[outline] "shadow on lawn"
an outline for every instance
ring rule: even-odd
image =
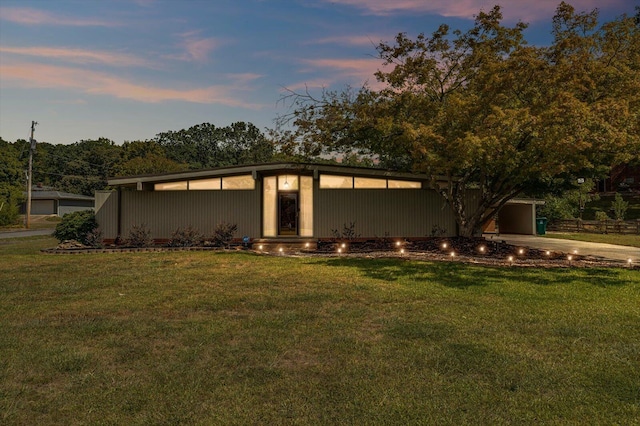
[[[468,265],[460,262],[426,262],[395,259],[333,258],[320,261],[327,266],[356,268],[369,278],[391,282],[400,280],[405,281],[423,283],[436,283],[447,287],[463,289],[474,286],[484,286],[505,281],[518,282],[535,285],[559,285],[575,283],[583,283],[602,287],[632,284],[622,269],[606,268],[599,269],[543,268],[517,268]]]

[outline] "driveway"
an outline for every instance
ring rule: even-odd
[[[640,262],[640,248],[600,243],[585,242],[559,239],[529,235],[502,234],[498,235],[486,234],[483,236],[489,240],[504,241],[513,245],[545,250],[557,251],[567,253],[573,253],[576,249],[579,255],[585,255],[626,262],[630,259],[635,263]]]
[[[38,230],[26,230],[12,231],[0,232],[0,239],[12,238],[27,237],[35,236],[50,235],[53,233],[53,229],[40,229]]]

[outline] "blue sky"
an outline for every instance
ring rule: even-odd
[[[375,57],[374,45],[381,41],[392,41],[395,34],[405,32],[412,36],[433,31],[443,22],[454,28],[467,29],[480,9],[489,10],[499,0],[121,0],[1,0],[0,5],[0,137],[9,141],[28,138],[31,120],[39,121],[35,139],[52,143],[72,143],[83,139],[108,138],[119,144],[127,140],[146,140],[160,132],[185,128],[206,122],[223,127],[237,121],[251,122],[262,129],[273,126],[273,118],[286,112],[286,107],[278,103],[285,87],[294,90],[342,89],[347,85],[359,87],[366,81],[374,82],[373,73],[382,65]],[[551,19],[558,4],[556,0],[502,0],[505,23],[528,22],[527,39],[534,44],[548,44]],[[602,20],[609,20],[623,13],[633,14],[638,0],[575,0],[569,2],[581,12],[599,7]]]

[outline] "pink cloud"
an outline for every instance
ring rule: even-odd
[[[5,53],[43,58],[48,58],[63,59],[69,62],[84,64],[94,63],[111,65],[112,66],[149,66],[150,64],[145,60],[133,55],[100,51],[94,51],[78,49],[64,48],[36,47],[7,47],[0,46],[0,53]]]
[[[258,109],[263,106],[242,101],[238,96],[234,95],[234,90],[241,90],[232,86],[225,86],[217,85],[199,88],[174,89],[140,84],[104,73],[72,68],[28,63],[14,63],[8,64],[4,61],[0,66],[0,77],[3,81],[3,86],[7,86],[6,81],[14,82],[14,87],[19,87],[33,89],[43,88],[68,89],[94,95],[102,95],[148,103],[155,103],[167,101],[178,101],[207,104],[219,104],[236,107]]]
[[[0,9],[0,19],[16,23],[27,25],[49,25],[72,26],[91,26],[114,27],[122,26],[116,22],[92,19],[83,19],[59,15],[31,8],[25,8],[5,7]]]
[[[190,32],[179,34],[180,39],[179,44],[184,51],[182,54],[170,56],[170,58],[180,60],[192,62],[204,62],[208,60],[211,52],[220,45],[219,41],[213,38],[207,38],[199,37],[199,31],[190,31]]]
[[[340,36],[328,37],[312,41],[308,44],[337,44],[341,45],[364,46],[368,46],[373,48],[379,44],[379,41],[383,39],[383,37],[372,37],[362,35],[364,36]]]
[[[320,69],[324,70],[325,77],[298,82],[286,87],[290,90],[299,90],[303,88],[312,88],[329,87],[337,83],[342,83],[351,84],[355,87],[359,87],[367,82],[371,88],[380,88],[375,78],[374,73],[381,68],[381,64],[379,60],[375,59],[336,59],[326,58],[324,59],[310,59],[301,61],[308,67],[300,71],[303,72],[314,72]]]
[[[481,10],[487,11],[500,2],[495,0],[459,0],[455,1],[447,0],[397,0],[393,1],[383,0],[328,0],[332,3],[338,3],[355,7],[362,9],[368,13],[376,15],[388,15],[402,13],[430,13],[445,16],[471,19]],[[502,2],[502,11],[506,20],[521,20],[525,22],[532,22],[544,19],[551,19],[559,3],[559,0],[511,0]],[[591,10],[601,5],[602,0],[575,0],[570,2],[578,11]],[[608,6],[618,6],[622,8],[628,0],[608,0]]]

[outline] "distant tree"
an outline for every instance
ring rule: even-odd
[[[19,204],[23,199],[22,195],[25,188],[24,184],[25,182],[23,165],[19,159],[19,154],[17,146],[5,141],[0,137],[0,158],[3,158],[0,162],[0,226],[4,226],[17,223],[19,215]]]
[[[223,166],[265,162],[270,160],[273,155],[273,146],[259,129],[250,123],[238,122],[226,127],[219,128],[209,123],[200,124],[187,129],[159,133],[154,140],[165,149],[168,158],[180,163],[187,163],[191,169],[208,168]]]
[[[509,200],[527,189],[538,187],[561,175],[590,170],[628,160],[640,151],[640,29],[632,17],[625,16],[598,26],[598,12],[576,13],[573,7],[563,2],[558,7],[553,20],[553,44],[537,48],[527,44],[523,34],[527,24],[519,23],[512,27],[503,26],[500,6],[478,14],[473,28],[464,32],[443,25],[429,37],[421,34],[413,40],[401,32],[393,44],[381,43],[376,50],[385,68],[375,75],[384,88],[376,91],[366,86],[357,91],[323,92],[318,98],[309,93],[292,93],[283,100],[292,102],[292,112],[281,117],[278,124],[292,123],[296,130],[283,139],[288,144],[283,151],[316,154],[357,153],[375,157],[381,166],[425,173],[432,177],[431,185],[452,209],[461,235],[471,236]],[[479,190],[479,197],[472,201],[467,193],[470,188]]]
[[[171,159],[167,158],[165,149],[156,141],[151,140],[147,141],[140,141],[124,142],[120,154],[120,160],[113,168],[113,176],[127,176],[145,174],[155,174],[182,171],[190,169],[188,164],[175,161]]]

